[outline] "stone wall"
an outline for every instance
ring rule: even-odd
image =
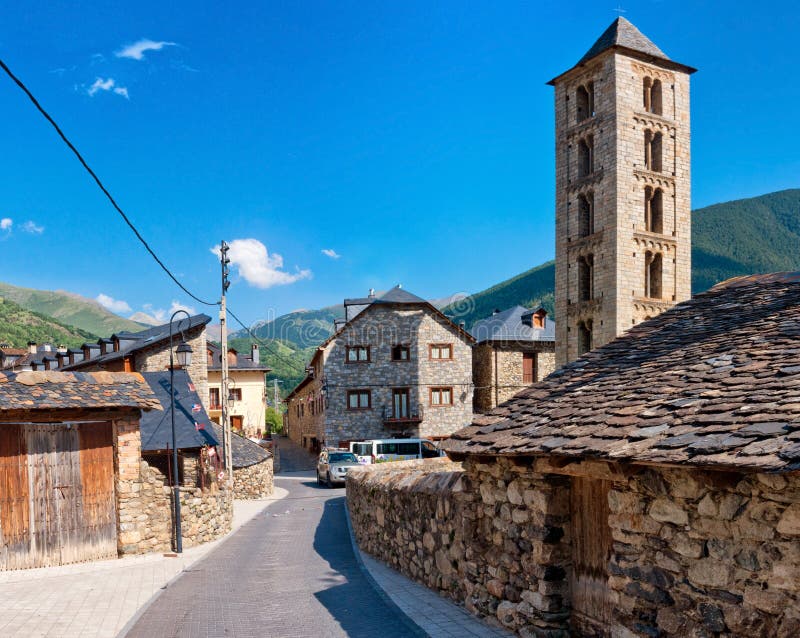
[[[233,493],[233,498],[246,500],[266,498],[272,494],[274,488],[273,461],[273,457],[269,457],[263,461],[246,467],[238,468],[234,468],[233,476],[234,480]]]
[[[800,636],[800,544],[800,477],[636,468],[615,469],[608,474],[615,481],[608,497],[610,534],[614,540],[609,563],[608,598],[613,615],[601,632],[620,637],[749,636]],[[352,471],[347,480],[348,507],[359,546],[414,579],[464,604],[466,608],[525,636],[587,635],[583,622],[571,612],[572,531],[570,527],[570,477],[538,471],[539,465],[502,459],[498,462],[467,462],[465,469],[446,460],[389,464]]]
[[[118,474],[116,479],[117,513],[119,523],[118,550],[121,555],[160,551],[170,551],[172,547],[172,489],[161,472],[141,458],[138,418],[115,421],[115,445],[117,449]],[[231,530],[233,511],[232,491],[223,485],[213,483],[204,489],[196,486],[180,487],[183,546],[186,548],[221,537]],[[188,476],[189,470],[190,463],[184,466]]]
[[[473,352],[474,411],[480,413],[484,413],[509,399],[529,385],[523,382],[523,353],[531,353],[535,356],[534,371],[534,383],[539,381],[554,371],[555,365],[555,345],[553,341],[533,343],[503,342],[485,342],[475,346]]]

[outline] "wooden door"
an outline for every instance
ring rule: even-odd
[[[571,509],[572,567],[570,585],[574,631],[595,635],[599,625],[602,636],[602,627],[608,627],[612,618],[612,605],[610,600],[608,582],[608,566],[612,544],[611,532],[608,521],[609,513],[608,496],[612,482],[574,477],[571,481]]]
[[[28,566],[31,543],[27,456],[25,442],[20,424],[0,425],[0,568],[16,569]]]
[[[114,484],[114,456],[112,424],[107,422],[81,424],[79,431],[80,445],[80,464],[82,528],[81,554],[95,559],[104,558],[115,558],[117,554],[117,535],[116,502]]]
[[[531,384],[535,382],[535,353],[523,353],[523,384]]]
[[[231,428],[238,431],[241,431],[243,427],[243,416],[231,416],[230,418]]]
[[[405,419],[409,417],[409,389],[393,389],[393,418],[398,419]]]

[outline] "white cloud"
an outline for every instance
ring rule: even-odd
[[[34,221],[29,220],[22,224],[22,231],[32,234],[42,234],[45,229],[43,226],[37,225]]]
[[[144,59],[144,53],[148,51],[158,51],[167,46],[176,46],[177,43],[165,41],[155,41],[148,39],[142,39],[134,43],[126,45],[121,49],[114,53],[116,57],[126,58],[140,61]]]
[[[131,308],[128,303],[123,300],[117,300],[100,292],[95,299],[101,306],[114,313],[130,312]]]
[[[310,270],[305,269],[290,273],[283,270],[283,257],[276,253],[270,255],[265,245],[257,239],[250,238],[246,239],[236,239],[229,242],[230,249],[228,253],[232,265],[237,267],[240,276],[253,286],[264,289],[279,285],[287,285],[302,279],[310,278],[312,274]],[[215,255],[219,256],[219,245],[210,250]]]
[[[184,310],[191,316],[197,314],[196,309],[190,305],[183,304],[176,300],[173,300],[169,308],[170,309],[156,308],[152,304],[148,303],[143,305],[144,312],[135,314],[139,315],[143,315],[149,319],[151,319],[150,323],[155,324],[167,323],[177,310]],[[177,322],[186,317],[181,314],[176,319],[176,324],[172,324],[177,328]]]
[[[0,230],[9,231],[10,231],[13,225],[13,220],[10,218],[4,218],[0,219]]]
[[[87,93],[90,96],[95,96],[99,91],[108,92],[112,91],[116,94],[129,99],[129,96],[127,88],[118,86],[113,78],[102,79],[101,77],[97,77],[94,83],[88,88]]]
[[[335,260],[340,258],[342,256],[335,251],[336,250],[330,249],[322,249],[322,254],[323,254],[330,258]]]

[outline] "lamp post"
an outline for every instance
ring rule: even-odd
[[[173,494],[175,529],[175,547],[176,553],[182,553],[181,509],[180,500],[180,488],[177,445],[175,423],[174,359],[177,358],[178,363],[184,370],[190,365],[192,357],[192,349],[186,342],[181,330],[181,342],[175,350],[173,356],[173,322],[176,316],[181,313],[186,314],[186,320],[190,319],[189,313],[182,309],[176,311],[170,319],[169,327],[170,349],[170,360],[169,364],[170,376],[170,402],[171,428],[173,455]],[[177,327],[180,328],[180,321]]]

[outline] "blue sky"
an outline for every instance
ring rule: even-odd
[[[571,67],[615,17],[619,2],[297,2],[141,3],[31,2],[8,4],[0,30],[0,54],[64,127],[162,258],[199,296],[219,298],[219,269],[211,250],[221,239],[238,240],[229,303],[248,322],[303,307],[318,307],[398,283],[428,298],[477,291],[554,257],[554,151],[551,77]],[[800,110],[800,83],[796,82],[796,50],[800,11],[794,3],[622,2],[623,13],[672,58],[701,69],[692,79],[693,199],[694,207],[800,186],[800,159],[792,131]],[[1,192],[0,207],[0,281],[43,289],[64,289],[104,301],[124,314],[165,311],[175,302],[202,310],[161,273],[87,176],[16,87],[0,77]],[[152,44],[125,49],[145,39]]]

